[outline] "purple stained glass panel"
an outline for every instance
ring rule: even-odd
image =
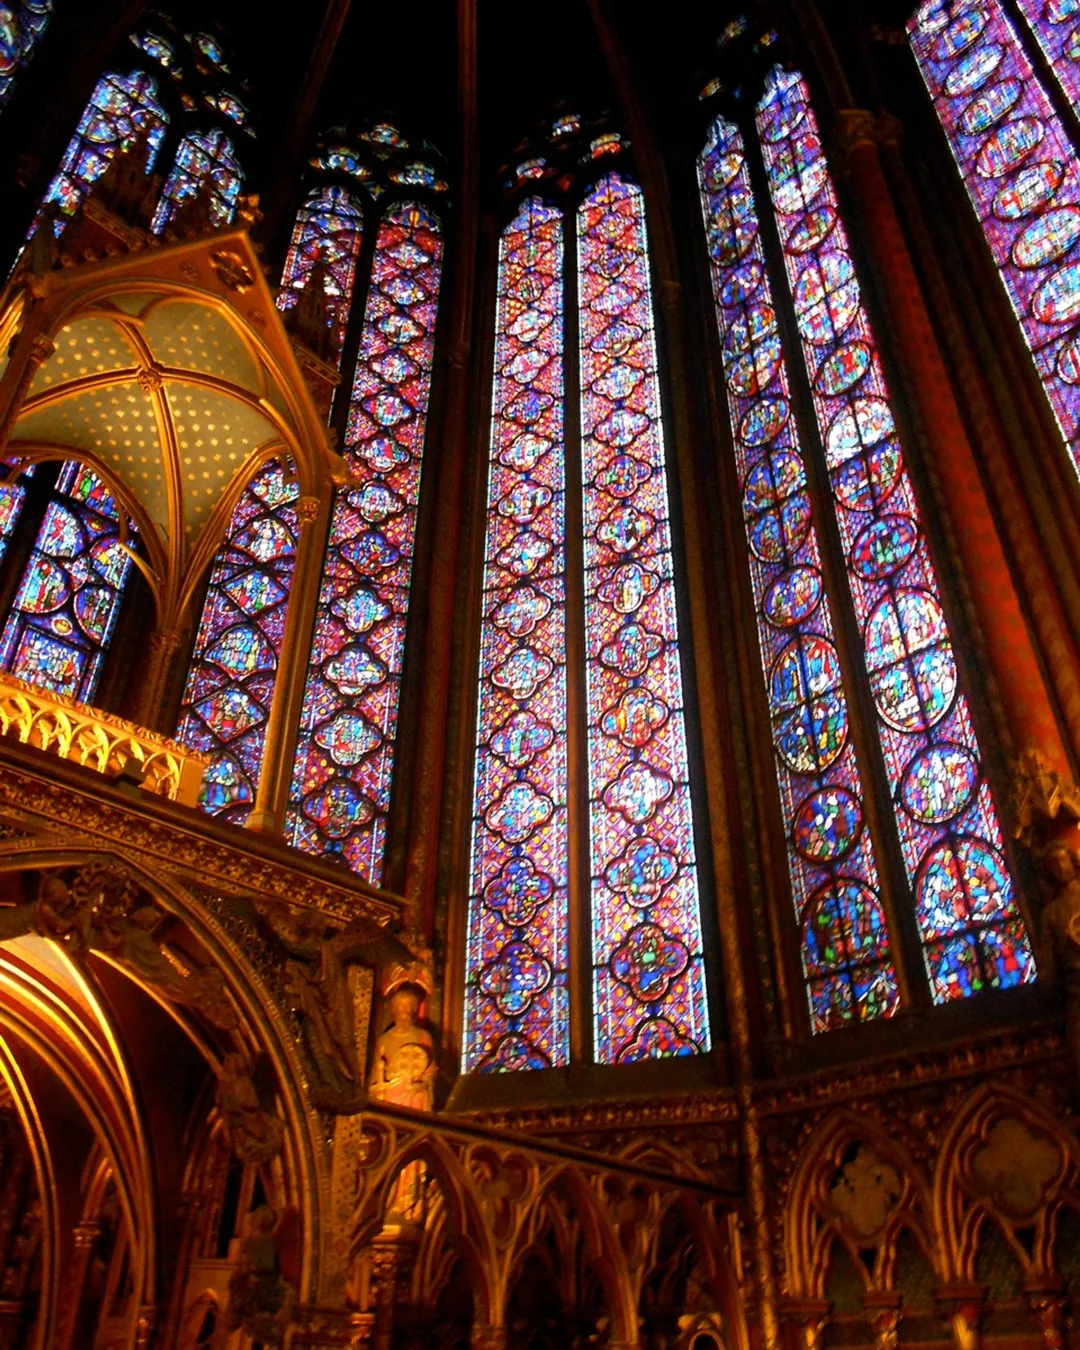
[[[986,987],[1005,987],[1035,979],[1035,963],[1017,909],[1015,886],[1004,861],[1002,835],[960,678],[917,503],[903,460],[903,449],[806,85],[800,75],[776,68],[768,76],[757,122],[817,419],[824,447],[852,599],[860,627],[882,753],[895,801],[895,816],[935,1001],[966,997]]]
[[[705,1052],[710,1045],[695,848],[688,776],[663,435],[643,197],[640,188],[612,172],[601,180],[578,209],[580,368],[585,544],[585,600],[595,1041],[596,1060],[608,1063]]]
[[[11,94],[19,71],[26,65],[32,55],[35,46],[45,30],[52,16],[53,0],[8,0],[0,5],[0,109],[4,106]]]
[[[312,853],[339,858],[375,885],[381,879],[419,491],[431,375],[443,245],[439,220],[418,204],[402,203],[390,207],[379,227],[344,449],[356,486],[338,497],[333,512],[286,828],[290,842]]]
[[[283,312],[293,307],[304,288],[317,260],[321,258],[326,267],[325,289],[328,305],[330,326],[336,326],[338,361],[350,310],[362,237],[362,210],[355,196],[342,187],[317,188],[309,194],[298,215],[284,269],[277,304]]]
[[[243,182],[243,175],[230,140],[220,128],[206,133],[190,133],[181,141],[151,226],[155,233],[162,232],[186,200],[205,190],[209,195],[211,220],[216,227],[230,224],[234,218]]]
[[[898,987],[880,895],[874,849],[865,820],[862,782],[849,731],[848,706],[824,582],[802,449],[790,402],[786,363],[765,265],[765,254],[741,136],[736,126],[717,118],[697,165],[742,503],[762,660],[771,713],[777,778],[787,834],[789,868],[799,920],[803,963],[814,1031],[827,1030],[850,1021],[890,1015],[898,1009]]]
[[[567,968],[567,766],[564,512],[563,229],[562,213],[534,198],[525,201],[501,238],[482,624],[467,967],[464,1064],[467,1071],[490,1072],[564,1065],[569,1059]]]
[[[71,461],[62,467],[0,639],[0,667],[20,679],[85,703],[92,702],[130,568],[131,556],[119,542],[120,526],[116,505],[102,483],[85,467]]]
[[[1071,104],[1075,107],[1080,101],[1080,3],[1076,0],[1017,0],[1017,6],[1034,33]],[[924,5],[917,15],[917,19],[923,19]],[[974,25],[974,14],[969,22]]]
[[[243,825],[255,803],[298,542],[297,487],[281,463],[271,462],[263,466],[244,489],[232,517],[225,542],[214,563],[181,708],[176,737],[186,746],[212,754],[199,801],[204,811]]]
[[[168,115],[158,101],[156,83],[148,74],[137,71],[125,76],[115,73],[107,73],[99,81],[62,159],[60,169],[45,194],[44,203],[56,202],[62,215],[56,226],[58,233],[66,218],[73,216],[92,185],[104,172],[110,159],[121,149],[127,149],[141,136],[145,136],[147,147],[147,173],[152,170],[165,133]]]
[[[1072,459],[1075,470],[1080,474],[1080,165],[1070,139],[998,0],[934,0],[921,6],[908,26],[912,48]],[[1080,29],[1080,12],[1062,0],[1024,6],[1044,43],[1068,44],[1067,34]],[[1080,71],[1063,55],[1057,68],[1071,100],[1080,99]],[[1065,72],[1076,85],[1065,83]]]

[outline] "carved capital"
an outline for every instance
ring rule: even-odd
[[[1012,791],[1015,837],[1031,849],[1035,848],[1061,829],[1080,821],[1080,788],[1063,778],[1059,772],[1051,768],[1044,753],[1036,746],[1027,746],[1018,757],[1014,767]]]
[[[875,1350],[896,1350],[901,1316],[901,1298],[900,1294],[883,1291],[871,1291],[863,1296],[867,1319],[873,1333]]]
[[[1064,1285],[1062,1279],[1050,1277],[1046,1280],[1026,1283],[1024,1291],[1027,1303],[1040,1330],[1045,1350],[1064,1350],[1065,1340],[1064,1312],[1066,1303]]]
[[[161,368],[155,362],[139,367],[136,374],[136,380],[139,387],[145,394],[151,395],[161,391],[164,383]]]
[[[318,516],[321,504],[319,498],[312,496],[300,496],[296,503],[296,509],[297,517],[301,527],[308,526],[314,523]]]
[[[857,150],[866,146],[876,147],[879,141],[879,130],[873,114],[866,109],[841,109],[836,114],[836,143],[841,156],[846,159]]]
[[[981,1324],[986,1296],[986,1288],[981,1285],[955,1285],[936,1290],[935,1298],[944,1322],[951,1330],[955,1350],[979,1350],[981,1343]]]
[[[788,1299],[781,1305],[780,1314],[783,1320],[797,1327],[802,1350],[820,1350],[824,1331],[828,1323],[830,1314],[830,1304],[826,1301]]]
[[[31,340],[28,358],[28,364],[34,367],[38,367],[48,360],[55,354],[56,348],[55,343],[47,336],[43,334],[38,334]]]

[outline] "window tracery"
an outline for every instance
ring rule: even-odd
[[[931,0],[920,7],[908,26],[912,49],[1077,473],[1080,469],[1080,171],[1072,141],[999,0]],[[1080,93],[1080,75],[1069,56],[1078,24],[1064,22],[1074,7],[1065,0],[1049,0],[1044,4],[1022,6],[1071,101]]]
[[[298,214],[288,255],[286,259],[278,301],[278,308],[286,312],[296,303],[318,261],[322,261],[327,273],[324,282],[329,324],[336,329],[339,362],[351,305],[362,238],[363,216],[359,199],[342,186],[316,187],[309,192]]]
[[[572,214],[533,194],[525,197],[501,238],[473,821],[472,878],[467,959],[465,1069],[485,1072],[543,1068],[569,1060],[567,968],[572,943],[591,943],[593,1055],[601,1064],[700,1053],[709,1048],[700,910],[688,776],[662,426],[643,198],[639,188],[614,167],[603,175]],[[624,154],[627,145],[616,132],[582,133],[579,117],[568,113],[553,123],[545,151],[520,161],[506,186],[532,193],[539,182],[560,183],[563,157],[582,164]],[[575,773],[587,778],[589,901],[567,902],[573,884],[566,805]],[[574,492],[585,525],[582,575],[566,575],[564,493]],[[564,427],[567,371],[580,389],[581,429]],[[583,652],[567,646],[567,606],[577,605],[586,636]],[[583,764],[571,764],[569,711],[581,706]],[[565,438],[580,435],[580,478],[566,483]],[[577,281],[572,322],[562,323],[567,254]],[[572,932],[567,915],[574,910],[591,914],[589,933]],[[562,248],[569,229],[577,246]]]
[[[245,487],[232,517],[226,542],[214,564],[186,684],[176,738],[190,748],[210,753],[213,757],[205,775],[200,804],[204,810],[236,824],[244,824],[255,802],[295,563],[299,528],[296,505],[298,493],[287,464],[273,461],[262,467]]]
[[[376,885],[381,877],[399,699],[442,262],[442,227],[437,215],[417,202],[401,202],[387,207],[379,227],[345,438],[345,455],[357,486],[340,495],[333,510],[286,827],[289,840],[306,851],[340,858]]]
[[[127,75],[108,73],[100,79],[65,153],[59,170],[46,192],[43,204],[56,203],[61,216],[56,225],[57,232],[78,209],[93,183],[104,173],[110,159],[121,150],[128,150],[141,139],[145,141],[148,173],[153,170],[169,121],[168,115],[158,98],[156,81],[145,72],[137,70]]]
[[[183,138],[177,150],[173,167],[166,182],[151,227],[155,233],[161,233],[186,201],[205,191],[209,197],[211,221],[216,227],[230,224],[234,218],[243,183],[243,174],[230,138],[218,128],[207,132],[191,132]]]
[[[830,599],[826,591],[802,445],[794,417],[777,418],[777,410],[791,408],[788,377],[741,133],[735,125],[717,118],[699,160],[698,171],[722,346],[764,674],[772,715],[776,770],[786,828],[788,861],[799,920],[803,964],[815,1030],[827,1030],[844,1022],[891,1015],[898,1007],[898,986],[881,898],[875,848],[866,820],[863,783],[851,734],[847,693],[841,675]],[[860,503],[869,502],[874,488],[859,462],[851,476],[847,494]]]
[[[30,683],[83,702],[92,701],[99,680],[104,653],[114,627],[131,562],[130,552],[120,541],[120,523],[116,505],[100,480],[84,466],[71,461],[62,466],[0,639],[0,668]]]

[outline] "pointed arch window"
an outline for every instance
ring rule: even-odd
[[[394,758],[394,748],[441,275],[443,243],[440,218],[421,204],[405,201],[387,207],[378,230],[345,438],[345,454],[356,486],[338,497],[333,510],[286,825],[288,840],[309,852],[339,858],[376,885],[380,881]]]
[[[534,196],[525,202],[501,238],[474,806],[465,1021],[465,1069],[485,1073],[567,1064],[570,1056],[567,968],[574,943],[592,947],[592,1056],[601,1064],[700,1053],[709,1048],[699,896],[688,777],[663,435],[642,191],[618,172],[608,172],[569,216]],[[576,777],[589,782],[577,817],[587,828],[587,894],[569,902],[579,871],[572,862],[568,806]],[[584,530],[584,557],[577,575],[568,575],[564,538],[567,492]],[[570,323],[563,325],[567,254],[578,279]],[[565,423],[565,389],[580,399],[580,428]],[[588,933],[569,930],[571,909],[590,915]],[[571,440],[578,469],[572,485],[564,476]],[[575,628],[586,635],[580,651],[566,638]]]
[[[144,72],[134,70],[131,74],[107,73],[99,81],[62,159],[60,168],[45,194],[44,204],[55,202],[63,219],[74,215],[93,183],[104,173],[109,161],[121,150],[129,149],[140,137],[145,137],[147,149],[147,173],[152,171],[166,131],[169,116],[159,101],[156,81]],[[63,221],[58,221],[56,226],[58,233]]]
[[[1034,979],[1034,961],[1019,913],[994,806],[895,418],[805,82],[776,68],[769,76],[755,122],[817,427],[810,448],[821,457],[832,500],[817,504],[806,473],[790,457],[796,435],[781,364],[796,358],[784,351],[767,287],[756,204],[745,172],[746,148],[735,126],[717,121],[700,162],[702,193],[721,331],[724,338],[732,425],[738,449],[757,601],[770,628],[783,634],[800,659],[779,679],[784,662],[766,667],[797,895],[802,861],[842,860],[840,871],[852,881],[834,942],[816,943],[803,927],[804,959],[816,1027],[895,1011],[897,999],[851,985],[852,1000],[836,1004],[824,1024],[814,998],[814,972],[841,971],[854,942],[888,971],[887,939],[871,871],[870,850],[893,846],[865,836],[858,774],[881,772],[847,755],[846,689],[856,679],[867,681],[908,895],[898,902],[912,906],[932,996],[937,1003]],[[796,811],[784,770],[791,768],[785,716],[792,683],[807,690],[804,738],[827,777]],[[844,559],[845,594],[826,597],[821,567],[796,556],[826,512],[832,517]],[[806,623],[825,624],[825,605],[851,605],[862,641],[855,669],[824,636],[807,652]],[[781,565],[764,590],[763,560]]]
[[[299,211],[284,269],[278,303],[279,309],[286,311],[295,305],[318,261],[322,261],[326,270],[324,288],[329,311],[328,318],[337,331],[337,346],[339,359],[352,298],[363,233],[362,208],[355,195],[339,185],[312,189]]]
[[[151,226],[155,233],[161,233],[186,201],[204,191],[209,195],[211,220],[216,227],[232,223],[243,185],[243,174],[230,138],[222,131],[216,128],[208,132],[190,132],[181,141]]]
[[[30,683],[85,703],[92,701],[98,684],[104,653],[115,624],[124,587],[131,565],[131,555],[123,542],[117,506],[99,479],[86,467],[71,461],[62,466],[0,639],[0,668]]]
[[[184,694],[177,735],[185,746],[212,754],[199,801],[204,810],[236,824],[245,824],[255,802],[295,563],[299,528],[296,505],[297,489],[288,465],[274,460],[261,468],[244,488],[231,520],[227,539],[214,564]]]
[[[4,106],[11,95],[19,72],[29,61],[36,45],[47,27],[52,16],[53,0],[11,0],[0,5],[0,109]]]
[[[1080,166],[1072,140],[1014,26],[998,0],[930,0],[920,6],[908,26],[911,47],[989,247],[1078,476],[1080,469]],[[1075,64],[1080,16],[1071,0],[1042,0],[1021,6],[1070,102],[1080,97],[1080,69]]]

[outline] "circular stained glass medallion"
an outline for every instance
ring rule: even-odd
[[[849,458],[831,470],[832,489],[837,499],[846,509],[859,512],[875,511],[885,503],[895,490],[900,480],[903,463],[899,442],[889,439],[868,448],[850,450]]]
[[[1065,57],[1071,61],[1076,62],[1080,62],[1080,28],[1074,28],[1067,37],[1062,49]]]
[[[804,961],[808,975],[835,974],[837,968],[882,959],[887,944],[885,920],[879,900],[871,890],[853,878],[840,877],[818,888],[807,904],[807,921],[804,927]]]
[[[925,591],[913,589],[895,592],[879,603],[867,621],[864,640],[865,653],[875,703],[885,723],[902,732],[925,730],[939,723],[952,706],[958,682],[955,660],[941,607],[937,600]]]
[[[708,166],[704,171],[703,176],[705,187],[712,191],[721,191],[736,179],[744,162],[744,155],[738,151],[732,151],[725,154],[709,157]]]
[[[852,388],[862,380],[871,366],[872,355],[868,343],[858,340],[842,346],[823,361],[814,382],[815,391],[827,397],[835,397]]]
[[[851,260],[846,253],[832,252],[808,262],[800,274],[793,292],[800,331],[807,340],[816,345],[831,343],[842,336],[858,312],[860,292]]]
[[[999,219],[1008,220],[1020,219],[1036,211],[1052,199],[1061,185],[1064,175],[1063,165],[1057,161],[1044,161],[1025,167],[1009,185],[1002,188],[995,197],[993,207],[994,213]]]
[[[767,143],[774,144],[787,137],[806,119],[807,105],[803,100],[785,99],[771,101],[759,114],[758,124],[761,136]]]
[[[949,21],[949,5],[948,0],[924,0],[916,12],[913,22],[918,31],[928,34],[932,34],[941,30]]]
[[[826,439],[827,461],[830,469],[836,468],[862,449],[876,445],[894,431],[894,421],[887,403],[880,398],[864,397],[855,399],[831,422]]]
[[[735,267],[726,278],[721,289],[721,303],[726,306],[744,303],[752,297],[761,285],[763,274],[762,264],[755,260],[750,260]]]
[[[970,924],[1000,919],[1011,903],[1012,882],[1002,857],[986,841],[976,838],[965,837],[955,840],[946,840],[929,851],[922,863],[916,885],[916,899],[922,935],[925,941],[965,928]]]
[[[1062,324],[1070,322],[1080,313],[1080,263],[1072,262],[1053,274],[1038,290],[1032,300],[1032,310],[1036,319],[1045,324]]]
[[[915,757],[905,770],[900,787],[900,797],[906,811],[919,822],[932,825],[940,825],[956,817],[969,805],[978,789],[980,778],[979,764],[970,750],[954,744],[932,746]]]
[[[1080,238],[1080,207],[1068,206],[1046,211],[1024,229],[1013,245],[1012,256],[1014,263],[1022,269],[1035,269],[1057,260],[1066,254]]]
[[[1074,338],[1063,347],[1058,355],[1056,368],[1059,378],[1069,385],[1080,385],[1080,338]]]
[[[907,515],[887,515],[867,526],[857,537],[851,551],[851,565],[856,574],[865,580],[880,581],[893,574],[906,564],[916,549],[919,539],[918,529],[913,520]]]
[[[960,116],[960,124],[965,133],[972,136],[983,135],[999,122],[1018,102],[1024,90],[1023,82],[1010,76],[986,88],[969,103]]]
[[[744,353],[776,332],[776,318],[774,309],[768,304],[756,304],[747,308],[744,314],[733,322],[727,332],[724,342],[724,353],[727,358]]]
[[[778,752],[791,770],[802,775],[823,772],[841,753],[846,742],[848,725],[846,704],[841,693],[842,672],[837,652],[830,642],[819,636],[800,636],[790,643],[777,658],[770,674],[770,691],[773,708],[774,738]]]
[[[800,623],[816,609],[822,597],[822,580],[820,572],[816,568],[805,566],[798,566],[787,572],[771,584],[764,597],[763,607],[766,618],[776,627],[791,627]]]
[[[768,388],[779,369],[782,353],[779,337],[775,334],[765,339],[750,351],[744,352],[729,362],[728,371],[728,380],[732,391],[743,397],[755,397]]]
[[[973,45],[986,28],[989,18],[988,11],[981,5],[969,7],[945,29],[935,40],[932,50],[932,58],[937,61],[945,61],[950,60]]]
[[[1005,122],[989,134],[975,160],[976,171],[984,178],[997,178],[1013,171],[1031,155],[1044,137],[1044,128],[1041,121],[1034,117],[1022,117]]]
[[[775,209],[783,216],[801,216],[809,209],[828,179],[828,169],[819,139],[816,134],[810,133],[800,137],[792,143],[791,162],[798,168],[772,187]]]
[[[795,815],[792,827],[792,841],[797,851],[810,862],[820,864],[835,862],[847,855],[857,842],[863,825],[863,815],[860,802],[855,795],[843,787],[830,785],[815,792],[802,802]]]
[[[835,225],[837,217],[835,209],[831,205],[825,204],[811,210],[805,214],[787,239],[786,248],[789,253],[799,255],[813,250],[825,240]]]
[[[789,414],[789,405],[785,398],[761,398],[748,411],[741,420],[738,433],[741,440],[749,446],[759,446],[769,443],[782,431],[788,420]]]
[[[1004,49],[997,44],[987,43],[967,52],[959,59],[945,81],[944,90],[950,98],[982,88],[999,67],[1004,57]]]

